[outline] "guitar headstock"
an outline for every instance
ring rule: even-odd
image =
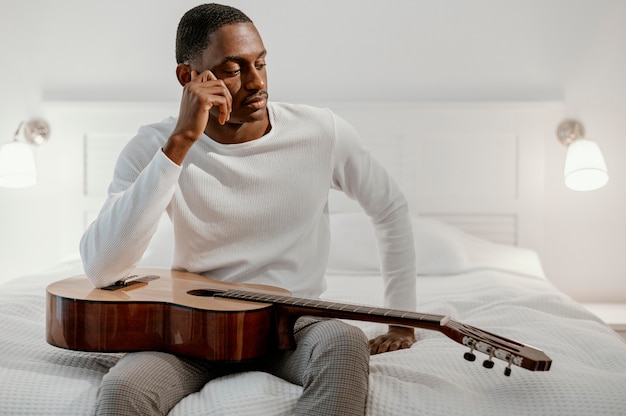
[[[443,325],[442,331],[445,335],[459,343],[468,347],[469,351],[464,354],[464,358],[469,361],[476,361],[475,351],[479,351],[487,356],[483,363],[484,368],[494,368],[494,358],[504,361],[507,365],[504,371],[505,376],[510,376],[513,365],[532,371],[549,371],[552,360],[542,351],[534,347],[483,330],[472,326],[460,323],[448,318]]]

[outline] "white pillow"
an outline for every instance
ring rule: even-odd
[[[332,213],[330,217],[331,240],[329,258],[327,265],[327,271],[332,273],[379,274],[380,264],[377,243],[372,223],[364,213]]]
[[[365,213],[358,212],[350,213],[339,213],[330,215],[331,232],[331,245],[327,271],[331,273],[380,274],[380,264],[377,243],[372,223]],[[412,218],[412,223],[416,253],[416,261],[418,274],[430,275],[449,274],[451,270],[459,270],[467,263],[462,246],[455,229],[438,221],[422,218]]]
[[[498,269],[539,277],[544,276],[538,257],[534,251],[495,243],[470,235],[457,228],[434,219],[418,217],[411,218],[415,247],[417,274],[430,276],[455,274],[483,268]],[[344,274],[380,274],[380,265],[376,239],[370,219],[362,212],[330,214],[331,238],[331,247],[327,269],[327,273]]]
[[[465,247],[465,238],[467,235],[460,230],[456,228],[437,220],[426,218],[415,217],[411,219],[414,238],[416,258],[417,275],[444,275],[457,273],[464,270],[468,267],[469,261]]]

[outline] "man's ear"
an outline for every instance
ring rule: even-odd
[[[191,81],[191,72],[192,70],[190,65],[186,65],[186,64],[181,63],[177,65],[176,70],[176,75],[179,82],[183,87],[188,83]]]

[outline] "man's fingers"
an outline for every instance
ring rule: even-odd
[[[369,341],[370,347],[370,354],[377,354],[409,348],[413,345],[412,341],[405,339],[389,338],[384,336],[381,336]]]
[[[225,102],[219,103],[217,104],[219,108],[220,112],[218,120],[221,125],[223,125],[229,120],[232,109],[232,97],[229,90],[222,82],[223,88],[222,95],[226,98]],[[203,72],[203,76],[206,76],[206,81],[220,81],[211,70],[207,70]]]
[[[377,354],[387,352],[391,343],[391,341],[389,340],[385,340],[379,337],[375,339],[370,342],[370,354]]]
[[[224,83],[215,76],[210,70],[206,70],[199,74],[197,71],[193,70],[191,72],[193,84],[188,87],[196,91],[199,97],[203,96],[202,101],[206,103],[209,107],[217,106],[219,110],[218,120],[220,124],[224,124],[230,119],[230,115],[232,111],[232,96]]]

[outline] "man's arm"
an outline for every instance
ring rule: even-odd
[[[339,117],[336,122],[337,140],[334,180],[334,185],[359,202],[372,221],[377,237],[385,291],[385,306],[406,310],[414,310],[416,306],[416,271],[414,246],[411,223],[406,199],[386,170],[376,161],[370,155],[363,147],[355,130]],[[390,326],[387,333],[370,341],[371,353],[378,353],[410,347],[415,341],[413,328]]]
[[[385,303],[387,307],[394,307],[395,309],[414,310],[416,301],[416,277],[414,244],[412,232],[412,228],[407,205],[401,204],[397,210],[378,222],[374,221],[374,225],[378,241],[383,277],[385,281]],[[415,341],[415,332],[414,328],[395,326],[390,326],[387,333],[370,340],[370,352],[374,354],[387,352],[411,347]]]
[[[209,118],[209,111],[214,105],[220,109],[219,122],[225,124],[230,113],[232,97],[223,84],[209,70],[200,74],[191,70],[189,82],[185,82],[178,121],[163,145],[163,134],[145,127],[124,149],[117,162],[113,180],[109,188],[109,196],[97,218],[86,231],[80,242],[80,250],[86,275],[96,287],[107,286],[129,274],[141,258],[155,231],[162,214],[170,203],[176,187],[184,158],[193,145],[203,134]]]
[[[101,287],[109,285],[130,273],[144,253],[163,213],[171,200],[182,168],[169,160],[159,149],[163,141],[146,135],[149,129],[143,127],[138,134],[122,152],[116,165],[113,181],[109,187],[109,195],[98,216],[85,232],[80,240],[80,251],[85,273],[94,286]]]

